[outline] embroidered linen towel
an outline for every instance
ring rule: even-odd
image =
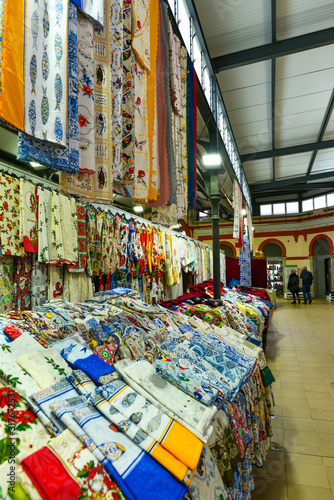
[[[138,386],[137,388],[139,393],[141,388],[148,394],[147,398],[152,397],[165,408],[188,425],[192,431],[199,433],[200,438],[204,441],[206,440],[205,435],[210,424],[217,410],[217,407],[207,407],[194,399],[190,397],[159,376],[152,365],[146,361],[139,361],[132,363],[126,360],[115,363],[115,368],[124,376],[128,377],[130,386],[134,381]]]
[[[131,498],[153,498],[157,500],[174,500],[182,499],[186,492],[186,488],[184,484],[178,481],[156,461],[137,446],[125,435],[115,431],[109,424],[108,420],[91,407],[81,410],[77,410],[73,412],[73,416],[83,429],[104,454],[106,461],[102,464],[109,464],[118,473],[124,484],[131,493]],[[126,495],[126,492],[121,484],[119,485]],[[145,481],[140,480],[145,476]]]

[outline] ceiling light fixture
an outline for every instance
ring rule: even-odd
[[[211,167],[217,167],[221,165],[222,163],[222,159],[220,155],[218,154],[205,154],[207,155],[203,155],[202,159],[204,166]]]
[[[30,164],[33,168],[41,168],[39,167],[46,168],[43,165],[37,162],[31,161]]]
[[[140,213],[144,211],[144,208],[141,206],[134,206],[133,209],[136,213]]]

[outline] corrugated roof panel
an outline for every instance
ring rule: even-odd
[[[269,103],[267,103],[255,106],[250,103],[250,105],[244,108],[239,109],[230,111],[228,113],[229,118],[231,123],[233,127],[244,124],[264,120],[268,120],[270,116],[270,107]]]
[[[270,70],[271,66],[270,60],[258,63],[239,67],[220,72],[217,75],[218,82],[222,91],[226,92],[228,91],[261,84],[271,81],[271,74]]]
[[[302,154],[288,155],[275,158],[275,175],[276,179],[279,179],[306,174],[309,162],[311,157],[311,153],[300,153]]]
[[[311,173],[315,173],[324,171],[333,170],[333,176],[334,174],[334,148],[318,151],[313,167]]]
[[[251,0],[239,2],[229,0],[222,2],[222,0],[195,0],[195,4],[207,42],[211,57],[222,55],[271,42],[270,9],[270,3],[266,0]]]
[[[333,87],[334,75],[334,68],[331,68],[311,73],[302,74],[282,79],[276,81],[276,94],[277,100],[288,99],[294,97],[305,95],[310,95],[314,94],[328,90],[331,91]]]
[[[280,0],[277,4],[277,39],[285,39],[316,31],[322,30],[333,26],[334,12],[334,4],[332,0]]]
[[[246,107],[251,103],[253,105],[257,105],[270,102],[270,82],[266,83],[249,87],[240,88],[226,92],[224,94],[224,100],[227,111],[238,109]]]
[[[275,167],[279,168],[283,168],[287,167],[291,168],[291,166],[296,165],[296,166],[301,165],[306,165],[306,170],[308,164],[311,157],[311,153],[307,153],[302,153],[298,154],[281,156],[276,158],[275,161]]]
[[[334,112],[332,112],[332,114],[326,129],[326,131],[324,135],[324,140],[327,140],[334,139]]]
[[[276,148],[286,147],[301,144],[305,144],[316,141],[319,131],[319,124],[318,123],[311,125],[288,127],[281,129],[276,135]]]
[[[271,159],[266,159],[262,160],[259,160],[247,162],[243,164],[247,179],[250,185],[259,182],[263,182],[270,181],[271,179],[270,175],[272,162]]]
[[[251,153],[255,151],[262,151],[266,150],[271,149],[271,131],[270,124],[271,123],[267,122],[267,126],[257,129],[254,125],[253,133],[249,135],[239,137],[237,133],[235,133],[235,137],[237,144],[238,149],[240,154],[246,154]]]
[[[276,133],[289,127],[299,127],[301,123],[305,126],[310,125],[319,124],[319,128],[324,115],[324,108],[319,109],[310,111],[306,111],[301,113],[280,115],[276,115],[275,122],[275,131]]]
[[[326,69],[333,67],[334,51],[334,45],[329,45],[317,48],[292,54],[282,57],[276,58],[276,78],[279,79],[286,78],[298,75],[320,71]]]

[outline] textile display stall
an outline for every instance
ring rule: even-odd
[[[57,487],[48,471],[55,467],[69,493],[69,498],[78,498],[80,491],[84,491],[88,498],[94,498],[94,491],[104,492],[108,498],[147,498],[183,498],[186,493],[193,499],[249,498],[253,487],[252,465],[262,466],[270,441],[271,432],[270,417],[271,409],[270,388],[273,378],[261,349],[257,326],[236,308],[232,301],[242,298],[232,293],[219,306],[208,296],[213,285],[209,282],[198,286],[207,290],[207,298],[188,299],[172,309],[143,303],[133,290],[121,288],[100,292],[86,302],[74,303],[59,299],[46,302],[34,311],[22,311],[2,316],[3,342],[1,346],[1,413],[0,420],[1,444],[9,444],[9,430],[16,440],[16,462],[15,487],[34,498],[50,498]],[[0,467],[4,473],[9,465],[4,454]],[[6,495],[7,486],[1,478],[2,495]]]
[[[173,231],[159,224],[155,224],[109,205],[89,204],[28,181],[0,173],[0,196],[4,201],[0,204],[1,232],[1,244],[0,271],[3,279],[1,284],[0,311],[5,312],[14,309],[33,309],[47,299],[58,298],[81,302],[92,296],[94,291],[108,290],[116,286],[125,286],[137,290],[145,302],[154,303],[163,300],[166,293],[169,297],[174,294],[168,290],[182,282],[182,270],[193,275],[196,282],[212,278],[212,247]]]

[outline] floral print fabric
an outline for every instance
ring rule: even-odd
[[[21,258],[17,257],[14,258],[14,301],[14,308],[17,310],[26,310],[31,309],[31,286],[32,264],[32,258],[31,254],[26,257]]]
[[[1,257],[0,260],[0,312],[2,313],[10,311],[14,308],[14,301],[15,297],[14,290],[14,257]]]
[[[20,182],[20,238],[23,243],[25,252],[30,252],[37,253],[38,249],[37,240],[38,236],[37,229],[37,212],[38,208],[37,191],[37,187],[28,181],[21,179]]]
[[[10,455],[10,450],[9,445],[11,441],[9,436],[15,436],[16,439],[15,454],[21,457],[27,456],[40,447],[49,439],[49,435],[37,418],[35,414],[29,408],[24,397],[19,394],[16,390],[10,387],[0,388],[0,448],[2,452],[0,455],[0,464],[5,463],[10,471],[10,464],[8,460]]]
[[[78,12],[78,109],[79,131],[79,168],[80,172],[90,174],[95,173],[95,138],[94,115],[94,57],[93,34],[93,25],[82,13]]]
[[[23,244],[20,237],[20,181],[17,179],[9,176],[5,176],[0,172],[0,217],[1,241],[2,255],[11,255],[22,256],[24,252],[23,248]]]

